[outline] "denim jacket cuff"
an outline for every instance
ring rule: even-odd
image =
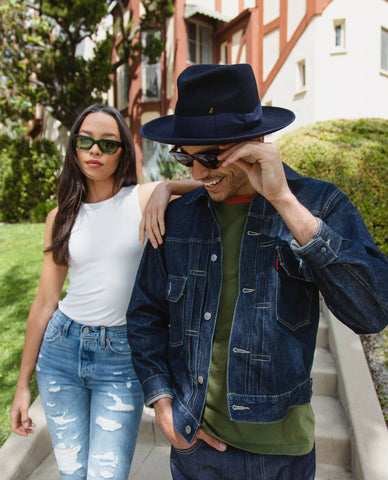
[[[342,237],[336,233],[318,217],[318,231],[306,245],[300,246],[294,238],[291,242],[291,250],[302,258],[313,268],[323,268],[334,261],[337,257],[337,254],[340,249],[342,242]]]
[[[145,406],[148,407],[152,407],[153,403],[163,398],[168,398],[173,399],[173,397],[171,393],[163,392],[160,393],[155,395],[145,400]]]
[[[171,379],[169,375],[163,374],[158,374],[150,376],[151,377],[142,381],[142,385],[144,396],[145,401],[144,402],[146,406],[149,406],[156,401],[161,398],[166,397],[173,398],[172,390],[170,385]]]

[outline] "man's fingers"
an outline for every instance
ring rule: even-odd
[[[227,445],[219,440],[213,437],[206,433],[201,429],[200,429],[197,434],[196,438],[204,441],[213,448],[221,452],[225,451],[227,449]]]

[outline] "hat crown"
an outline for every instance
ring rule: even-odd
[[[212,65],[194,65],[184,70],[180,75],[177,82],[178,90],[178,100],[175,109],[175,114],[181,116],[196,116],[217,114],[224,113],[248,113],[253,111],[260,102],[255,77],[251,66],[247,64],[241,64],[225,66],[226,65]]]
[[[177,81],[178,89],[178,97],[174,115],[168,115],[149,121],[141,127],[141,134],[146,138],[163,143],[178,145],[216,145],[252,139],[271,133],[287,126],[294,120],[295,116],[293,112],[284,108],[261,105],[254,73],[250,64],[223,65],[203,64],[188,67],[179,76]]]

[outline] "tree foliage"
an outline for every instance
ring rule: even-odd
[[[41,56],[50,40],[50,27],[47,21],[34,15],[34,10],[26,7],[18,0],[0,0],[0,122],[5,124],[18,120],[25,121],[33,118],[35,104],[39,102],[41,90],[32,83],[36,75],[35,71]]]
[[[56,145],[48,139],[39,139],[31,142],[22,136],[13,140],[8,135],[0,135],[0,221],[11,223],[19,222],[23,220],[44,221],[48,211],[56,204],[54,196],[57,179],[57,175],[60,168],[60,157]]]
[[[89,103],[101,101],[111,84],[113,72],[120,66],[144,52],[154,62],[163,50],[163,43],[157,34],[152,42],[144,46],[139,41],[139,32],[151,28],[162,28],[173,11],[173,0],[142,0],[145,14],[139,19],[131,18],[127,22],[126,17],[128,1],[122,0],[31,0],[30,3],[19,0],[0,0],[0,33],[1,37],[0,56],[0,122],[32,118],[35,104],[39,103],[50,108],[52,115],[69,129],[76,117]],[[113,65],[111,60],[113,32],[120,33],[122,39],[118,59]],[[82,48],[88,40],[92,40],[94,46],[92,55],[88,57],[83,56]],[[114,26],[105,20],[114,18]],[[101,25],[106,25],[103,29],[101,36]]]

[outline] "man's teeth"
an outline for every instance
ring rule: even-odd
[[[216,184],[220,182],[219,178],[218,180],[215,180],[211,182],[204,182],[204,185],[211,187],[215,186]]]

